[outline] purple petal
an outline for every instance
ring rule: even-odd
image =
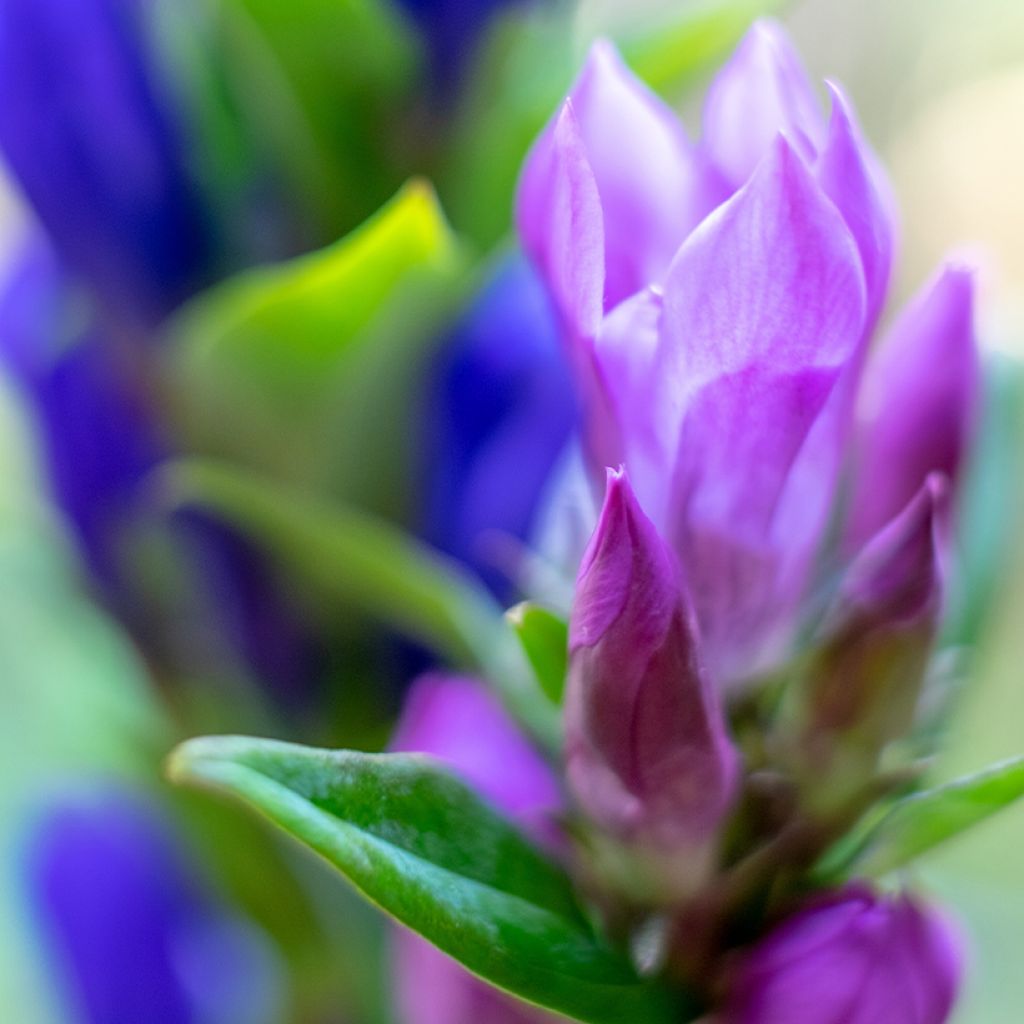
[[[801,743],[809,786],[826,799],[841,799],[875,770],[878,757],[887,744],[905,734],[912,725],[942,609],[943,575],[939,526],[946,506],[948,487],[942,475],[934,474],[907,507],[865,547],[843,578],[842,587],[821,629],[826,638],[810,663],[810,674],[804,688],[808,709]]]
[[[834,387],[857,352],[864,318],[864,288],[859,255],[844,221],[784,139],[779,139],[748,185],[704,222],[683,245],[666,278],[661,338],[652,375],[654,394],[638,396],[658,421],[656,430],[674,445],[673,495],[667,530],[681,556],[713,663],[731,677],[739,660],[749,665],[752,651],[765,643],[770,619],[795,597],[777,593],[783,577],[794,591],[792,564],[804,560],[817,543],[831,490],[840,455],[837,447],[821,453],[817,479],[791,475],[793,466]],[[823,511],[812,523],[787,490],[797,484],[820,490],[812,503]],[[787,512],[800,513],[801,533],[795,537]]]
[[[669,848],[713,841],[714,830],[729,807],[734,791],[737,763],[714,690],[700,665],[696,643],[696,626],[681,586],[674,558],[640,508],[623,474],[610,473],[601,516],[580,570],[570,629],[570,664],[566,695],[566,759],[569,784],[584,813],[596,824],[622,839]]]
[[[516,217],[522,243],[545,279],[571,338],[594,338],[603,315],[605,230],[597,185],[571,101],[565,102],[553,122],[546,128],[529,153],[518,186]]]
[[[961,268],[947,266],[906,308],[868,361],[859,402],[859,436],[854,477],[845,542],[847,550],[854,550],[899,512],[915,495],[931,472],[941,472],[956,486],[970,438],[980,389],[979,359],[973,331],[973,283],[971,273]]]
[[[960,974],[960,953],[948,926],[935,912],[907,896],[884,899],[858,884],[814,902],[781,924],[747,954],[736,975],[722,1024],[944,1024],[948,1017]]]
[[[397,1014],[400,1024],[546,1024],[567,1020],[516,999],[476,978],[459,964],[418,935],[399,927],[394,933],[392,941],[394,981]]]
[[[448,763],[456,773],[502,810],[529,828],[538,838],[552,837],[551,823],[561,804],[561,794],[551,769],[479,680],[431,673],[414,682],[392,742],[392,749],[430,754]]]
[[[583,70],[569,95],[598,189],[604,222],[605,266],[604,308],[609,311],[624,299],[661,278],[684,237],[727,195],[726,186],[687,139],[677,116],[627,68],[611,43],[602,40],[595,43]]]
[[[703,119],[706,151],[733,188],[738,188],[749,178],[780,132],[785,136],[794,150],[809,164],[815,159],[825,139],[826,129],[820,106],[798,56],[781,26],[771,20],[760,20],[754,23],[730,60],[717,75],[708,90]]]
[[[890,184],[877,158],[863,138],[851,106],[838,85],[827,83],[833,102],[827,140],[814,170],[819,184],[840,210],[858,246],[865,274],[868,304],[866,330],[873,326],[885,300],[892,268],[896,231],[895,202]]]

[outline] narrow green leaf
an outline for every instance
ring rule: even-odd
[[[190,741],[173,752],[167,769],[172,780],[211,786],[241,798],[326,859],[372,902],[495,985],[538,1004],[596,1024],[675,1024],[688,1019],[680,998],[657,985],[640,980],[626,960],[594,936],[576,904],[571,885],[564,872],[468,788],[433,761],[421,755],[321,751],[278,742],[238,737],[211,737]]]
[[[894,870],[983,821],[1024,796],[1024,756],[994,766],[984,771],[905,798],[853,835],[841,841],[826,854],[814,872],[819,879],[830,881],[841,876],[879,876]]]
[[[456,562],[436,553],[392,526],[349,508],[316,501],[229,465],[199,459],[175,463],[164,479],[175,504],[195,504],[214,511],[248,534],[326,600],[342,606],[352,602],[374,616],[424,642],[456,664],[478,672],[498,692],[508,708],[549,750],[560,746],[559,712],[539,692],[521,645],[490,593]]]
[[[522,602],[508,611],[506,616],[517,633],[543,692],[556,705],[560,706],[563,698],[567,668],[568,644],[568,624],[554,612],[531,602]]]

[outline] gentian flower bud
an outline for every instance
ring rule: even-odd
[[[507,596],[516,575],[510,540],[527,541],[532,533],[540,494],[567,444],[576,419],[571,382],[549,298],[531,267],[518,255],[503,260],[453,332],[436,365],[428,404],[424,466],[426,536],[434,545],[473,567],[500,597]]]
[[[720,703],[700,660],[696,625],[673,555],[640,508],[623,473],[610,473],[602,513],[580,570],[570,625],[570,660],[565,709],[567,779],[574,798],[591,823],[626,845],[667,852],[713,847],[716,829],[731,805],[736,782],[737,756],[727,736]]]
[[[835,802],[870,778],[882,748],[905,733],[912,724],[930,654],[941,615],[943,590],[942,525],[948,499],[948,483],[940,474],[933,474],[905,509],[871,540],[847,571],[835,603],[822,630],[829,636],[812,662],[810,679],[803,694],[808,704],[802,742],[808,776],[823,797]]]
[[[969,270],[948,265],[917,295],[897,319],[868,360],[859,397],[858,429],[855,441],[853,485],[845,535],[847,550],[856,550],[903,509],[932,472],[942,473],[955,488],[969,443],[980,394],[980,365],[973,329],[973,281]]]
[[[145,39],[149,3],[144,0],[7,0],[0,8],[0,150],[65,264],[88,282],[118,316],[146,325],[164,314],[203,282],[208,267],[209,247],[204,217],[189,175],[175,119],[157,80]]]
[[[148,803],[122,790],[112,790],[45,810],[25,849],[29,902],[45,952],[52,956],[54,985],[67,1000],[70,1013],[83,1024],[109,1024],[116,1021],[146,1021],[155,1024],[267,1024],[280,1019],[282,967],[266,940],[253,926],[216,904],[179,852],[160,817]]]
[[[553,822],[562,798],[552,771],[492,696],[477,680],[433,674],[421,677],[411,688],[392,743],[392,749],[427,753],[447,763],[453,771],[543,843],[554,841]],[[394,933],[394,965],[397,1008],[401,1024],[540,1024],[563,1019],[515,1000],[482,982],[428,942],[404,927]]]
[[[961,955],[958,941],[947,921],[908,895],[886,898],[862,886],[850,886],[795,913],[748,952],[738,969],[722,1024],[944,1024],[952,1010],[961,971]]]
[[[778,658],[794,628],[809,569],[829,518],[850,424],[851,399],[867,337],[888,283],[894,231],[888,187],[839,90],[833,86],[831,120],[819,110],[810,83],[779,28],[759,22],[711,87],[702,142],[691,143],[669,109],[630,74],[606,42],[597,45],[568,99],[536,144],[523,170],[518,201],[518,225],[526,249],[542,272],[562,318],[583,407],[584,445],[594,480],[607,464],[627,465],[641,503],[680,557],[694,598],[708,661],[724,685],[751,678]]]

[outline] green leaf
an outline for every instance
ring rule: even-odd
[[[347,507],[317,501],[228,465],[199,460],[178,462],[167,473],[165,481],[172,503],[198,505],[214,511],[246,533],[316,591],[322,600],[345,608],[351,601],[382,621],[410,634],[456,663],[479,673],[496,689],[510,711],[550,750],[560,745],[559,712],[540,694],[520,643],[488,590],[456,562],[435,552],[390,525]]]
[[[508,611],[505,615],[517,633],[543,692],[556,705],[561,706],[566,678],[568,650],[568,624],[554,612],[531,602],[522,602]]]
[[[879,876],[894,870],[992,816],[1024,795],[1024,756],[996,765],[984,771],[905,798],[851,836],[841,841],[826,854],[815,870],[815,876],[824,881],[844,876]]]
[[[408,456],[417,388],[443,316],[462,288],[464,264],[460,253],[428,185],[414,181],[367,223],[332,246],[285,263],[246,272],[194,300],[172,324],[167,349],[177,420],[190,450],[227,456],[324,493],[343,494],[361,506],[399,515],[395,495],[408,491]]]
[[[596,1024],[675,1024],[686,1019],[678,997],[655,984],[641,981],[626,960],[595,937],[579,910],[566,874],[469,789],[430,759],[421,755],[321,751],[278,742],[238,737],[212,737],[190,741],[173,752],[168,767],[170,778],[222,789],[242,799],[325,858],[370,900],[493,984],[533,1002]]]

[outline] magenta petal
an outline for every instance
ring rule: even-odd
[[[545,279],[568,330],[575,339],[594,337],[603,314],[605,232],[598,189],[571,101],[566,101],[552,123],[546,128],[529,153],[518,186],[516,217],[522,243]]]
[[[816,522],[803,518],[798,536],[780,511],[799,505],[786,495],[793,466],[834,387],[856,353],[862,332],[865,299],[860,259],[846,223],[784,139],[779,138],[748,185],[710,216],[683,245],[666,278],[660,343],[651,378],[655,383],[653,397],[644,397],[667,437],[674,439],[674,505],[666,528],[682,558],[713,664],[730,677],[739,660],[749,664],[754,650],[765,642],[771,616],[794,598],[771,593],[785,574],[788,588],[799,589],[782,559],[795,564],[817,544],[827,503],[815,493],[806,503],[821,510]],[[840,454],[836,445],[820,453],[818,476],[801,475],[801,484],[830,493]]]
[[[604,302],[606,311],[662,276],[686,234],[727,194],[724,183],[689,142],[675,113],[627,68],[611,43],[601,40],[593,45],[586,64],[569,96],[599,192],[604,221],[606,274]]]
[[[960,972],[959,954],[947,925],[933,911],[907,896],[888,898],[877,896],[861,886],[852,886],[804,908],[775,929],[747,954],[737,973],[723,1024],[943,1024],[948,1018]]]
[[[851,107],[838,85],[827,83],[833,101],[827,141],[815,167],[815,175],[824,192],[833,200],[843,215],[858,246],[864,269],[868,297],[867,330],[873,326],[884,302],[892,269],[896,231],[895,203],[890,184],[878,160],[862,137]]]
[[[552,837],[552,821],[562,802],[553,771],[479,680],[436,673],[422,676],[411,688],[391,745],[392,749],[429,754],[448,763],[454,771],[500,809],[528,828],[537,838],[548,839]]]
[[[901,512],[865,545],[844,576],[840,600],[843,617],[865,619],[873,625],[907,628],[923,621],[932,628],[938,619],[943,579],[943,551],[941,523],[947,511],[949,483],[939,472],[929,476],[918,493]]]
[[[770,20],[760,20],[754,23],[730,60],[717,75],[709,87],[703,117],[705,150],[732,187],[737,189],[748,179],[779,133],[785,136],[795,151],[808,163],[814,160],[824,141],[826,133],[824,118],[810,82],[797,54],[781,26]]]
[[[695,622],[681,587],[674,558],[640,508],[623,474],[610,472],[601,517],[581,567],[571,621],[569,675],[566,696],[566,756],[568,784],[582,809],[595,824],[627,842],[649,843],[662,848],[713,842],[714,830],[731,803],[736,780],[737,758],[725,732],[723,714],[698,658]]]
[[[979,358],[973,331],[973,282],[970,272],[950,265],[919,293],[901,314],[867,364],[859,402],[859,425],[854,478],[845,541],[847,550],[853,552],[907,504],[931,472],[941,472],[956,486],[970,438],[980,389]]]
[[[392,940],[392,962],[398,1024],[546,1024],[567,1019],[515,999],[472,975],[457,962],[416,934],[403,928],[396,928]]]

